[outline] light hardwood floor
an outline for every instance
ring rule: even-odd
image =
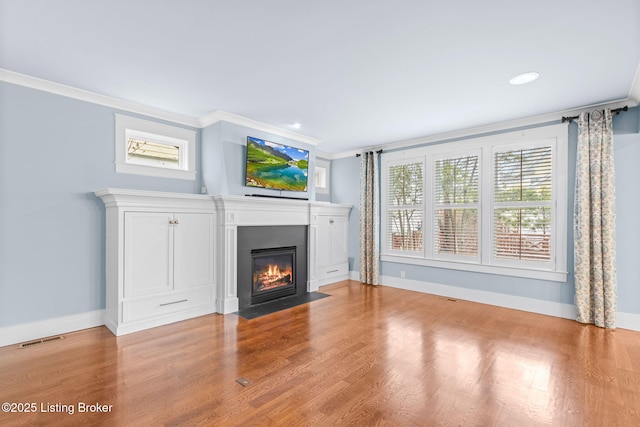
[[[253,320],[245,320],[233,315],[211,315],[116,338],[104,326],[68,334],[64,340],[18,350],[17,346],[0,347],[0,402],[36,403],[36,413],[0,413],[0,425],[109,425],[322,426],[339,425],[436,426],[516,426],[539,425],[570,426],[631,426],[640,424],[640,333],[626,330],[605,330],[567,320],[385,287],[371,287],[349,280],[320,289],[333,296]],[[112,405],[109,413],[79,412],[82,404]],[[56,403],[73,407],[73,414],[54,412]],[[252,382],[246,388],[235,381],[243,376]]]

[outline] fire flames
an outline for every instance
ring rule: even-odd
[[[287,285],[292,282],[292,273],[291,269],[281,269],[279,265],[271,265],[264,269],[262,273],[257,274],[256,283],[260,289],[264,290],[270,288]]]
[[[270,278],[280,278],[281,276],[280,269],[278,265],[269,265],[268,268],[267,276]]]

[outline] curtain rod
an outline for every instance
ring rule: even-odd
[[[377,150],[376,153],[379,154],[383,152],[383,150],[381,149],[379,150]],[[356,157],[360,157],[361,155],[362,154],[358,153],[357,152]]]
[[[628,111],[628,106],[625,106],[623,107],[611,110],[612,113],[616,115],[623,111]],[[571,121],[580,117],[578,116],[564,117],[563,115],[562,119],[562,123],[564,123],[567,121]]]

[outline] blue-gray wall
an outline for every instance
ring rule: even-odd
[[[102,202],[93,195],[94,191],[110,187],[175,192],[198,193],[204,184],[210,194],[240,194],[262,192],[242,186],[244,174],[242,167],[247,135],[310,149],[310,177],[315,163],[315,148],[284,138],[225,122],[220,122],[203,129],[197,133],[198,178],[195,182],[115,173],[114,113],[142,116],[99,105],[6,83],[0,81],[0,327],[89,312],[104,308],[105,280],[105,211]],[[637,186],[640,176],[637,160],[640,156],[640,137],[638,133],[638,108],[615,118],[618,206],[618,255],[619,311],[640,314],[640,265],[637,261],[640,245],[640,228],[635,214],[640,208]],[[573,301],[573,278],[566,283],[546,282],[389,263],[382,263],[382,274],[398,277],[401,269],[406,271],[407,278],[568,303]],[[350,217],[350,270],[358,271],[359,159],[351,157],[332,161],[331,170],[331,202],[355,205]],[[571,125],[570,142],[570,164],[575,161],[576,125]],[[310,189],[304,196],[314,201],[315,192],[310,178]],[[570,165],[569,177],[575,171]],[[280,192],[261,190],[269,194]]]
[[[640,221],[638,215],[640,211],[640,168],[638,164],[640,157],[640,135],[637,133],[628,135],[615,135],[614,140],[614,152],[616,172],[616,238],[618,294],[618,311],[630,313],[640,314]]]
[[[617,229],[618,309],[622,312],[640,314],[640,264],[637,259],[640,252],[640,227],[636,214],[640,209],[640,200],[638,188],[640,172],[636,162],[640,157],[640,137],[639,133],[640,109],[636,107],[614,118],[614,131],[617,191]],[[381,262],[380,275],[400,278],[400,271],[405,271],[406,279],[426,282],[568,304],[574,303],[573,252],[573,191],[575,183],[575,164],[577,141],[577,124],[573,123],[569,127],[568,166],[568,241],[567,266],[569,274],[565,283],[513,277],[387,262]],[[359,178],[359,160],[354,157],[333,160],[332,165],[332,202],[355,205],[350,217],[349,241],[350,270],[359,271],[358,229],[359,213],[359,185],[355,184]],[[343,185],[347,182],[355,183],[351,185]]]
[[[94,191],[109,187],[180,192],[196,192],[200,182],[147,177],[115,173],[115,134],[114,113],[128,113],[98,105],[6,83],[0,81],[0,327],[99,310],[105,307],[105,266],[104,262],[105,210],[102,201],[93,195]]]
[[[196,148],[198,177],[195,181],[149,177],[115,173],[115,112],[167,123],[163,121],[87,102],[7,83],[0,81],[0,327],[8,326],[100,310],[105,307],[105,210],[103,202],[92,194],[106,187],[189,193],[199,193],[202,186],[207,185],[209,194],[245,194],[243,163],[247,135],[310,149],[310,171],[314,163],[314,147],[221,121],[197,132]],[[309,192],[297,194],[313,199],[314,191],[312,187]]]
[[[315,147],[311,145],[254,129],[227,122],[219,122],[202,129],[202,171],[203,183],[206,187],[208,194],[242,195],[253,194],[283,196],[315,200],[315,192],[313,176],[313,171],[315,167]],[[304,149],[309,151],[309,163],[308,190],[304,192],[291,192],[249,187],[244,186],[245,178],[245,172],[244,167],[247,135],[278,143]]]
[[[349,223],[348,227],[349,233],[348,243],[349,251],[349,267],[350,271],[359,271],[359,237],[360,197],[359,192],[360,170],[360,158],[353,156],[345,158],[336,159],[331,162],[331,173],[330,186],[331,202],[351,205],[353,206],[349,215]]]

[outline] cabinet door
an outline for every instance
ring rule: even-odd
[[[124,298],[156,294],[172,290],[172,279],[173,275],[172,260],[172,230],[169,222],[172,218],[172,214],[168,213],[136,212],[124,212]]]
[[[341,216],[332,217],[333,222],[330,221],[330,243],[331,263],[332,265],[348,262],[348,250],[347,219]]]
[[[214,245],[213,238],[214,219],[212,214],[195,214],[176,214],[174,218],[177,222],[174,228],[174,288],[181,289],[209,285],[213,285],[213,266],[214,258],[213,249]]]
[[[317,267],[323,267],[332,264],[331,258],[331,230],[330,217],[328,216],[318,215],[317,236],[317,242],[316,251]]]

